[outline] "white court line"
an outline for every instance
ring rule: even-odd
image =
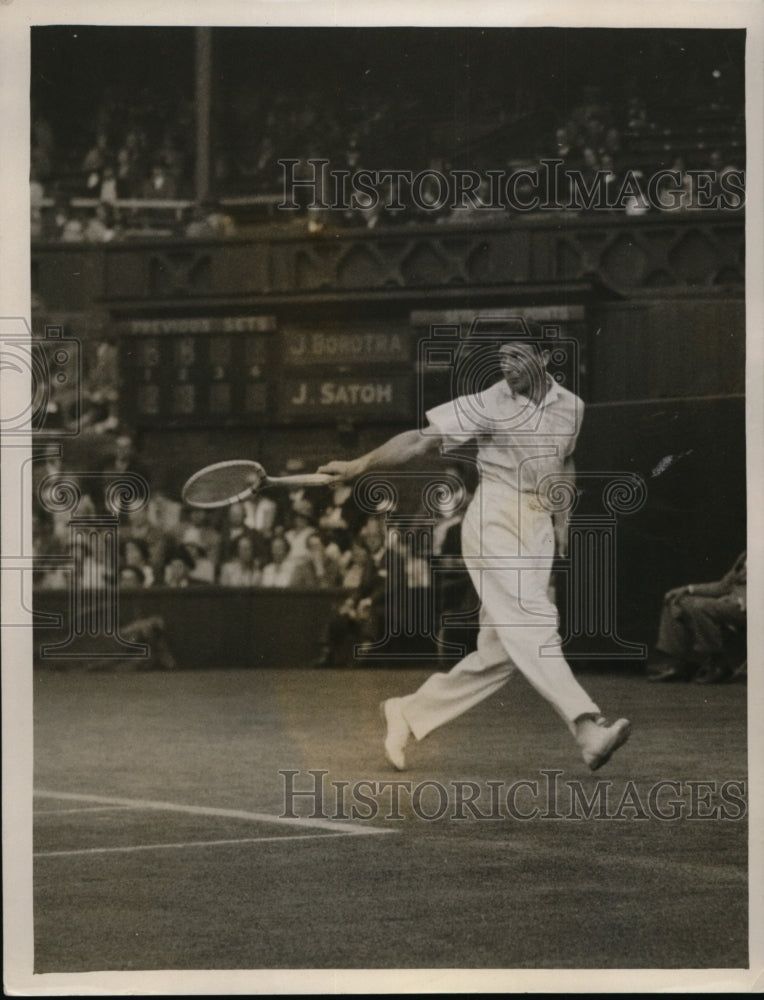
[[[202,806],[188,805],[162,801],[103,796],[87,794],[35,790],[34,795],[40,798],[88,802],[104,805],[126,806],[137,809],[170,811],[200,816],[222,817],[274,824],[296,828],[317,828],[347,835],[374,835],[396,833],[396,829],[366,826],[360,824],[309,817],[288,818],[250,811]]]
[[[87,812],[115,811],[121,811],[128,810],[130,807],[123,805],[95,805],[66,809],[42,809],[44,810],[34,809],[34,817],[46,815],[64,815]]]
[[[289,842],[308,839],[333,839],[347,835],[338,833],[330,834],[322,833],[291,836],[274,836],[254,838],[224,839],[217,840],[120,846],[34,852],[33,857],[37,858],[114,853],[129,853],[143,851],[218,846],[272,842]]]

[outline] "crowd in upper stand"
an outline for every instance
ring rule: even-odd
[[[297,158],[296,174],[312,173],[307,161],[325,157],[333,171],[404,167],[410,171],[437,170],[447,175],[451,169],[535,171],[542,159],[562,158],[565,169],[580,169],[586,177],[605,170],[614,184],[628,171],[641,171],[645,177],[659,169],[677,169],[686,178],[687,190],[678,207],[693,207],[692,181],[685,170],[743,168],[745,155],[743,118],[712,99],[694,108],[649,107],[638,93],[624,101],[610,99],[602,87],[586,86],[568,115],[561,114],[556,124],[541,118],[530,134],[517,141],[501,108],[487,103],[479,122],[469,122],[473,134],[483,129],[471,149],[454,148],[435,123],[428,125],[410,97],[401,97],[398,106],[386,98],[368,98],[362,112],[327,102],[321,93],[283,90],[268,105],[255,94],[242,94],[222,115],[212,152],[211,189],[217,197],[194,204],[193,114],[191,104],[179,94],[139,95],[141,100],[122,102],[114,91],[106,92],[94,112],[89,144],[79,148],[33,108],[31,159],[32,236],[36,239],[99,243],[143,233],[199,238],[232,236],[238,231],[231,206],[225,207],[226,198],[279,195],[284,184],[279,158]],[[409,203],[404,212],[386,212],[382,209],[333,211],[320,224],[369,227],[405,221],[469,222],[470,209],[430,211]],[[272,212],[264,221],[305,224],[305,213]],[[118,206],[126,198],[145,202],[144,208]],[[97,207],[72,205],[72,198],[91,199]],[[187,205],[168,210],[164,202],[186,201]],[[406,121],[421,123],[420,130],[405,129]],[[647,209],[636,201],[634,214]]]

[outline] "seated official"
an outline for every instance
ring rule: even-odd
[[[658,681],[691,680],[700,683],[718,683],[732,676],[734,669],[725,653],[732,633],[745,630],[747,601],[746,592],[746,552],[743,552],[720,581],[686,585],[672,590],[665,595],[659,628],[657,648],[668,656],[669,660],[660,672],[651,679]]]

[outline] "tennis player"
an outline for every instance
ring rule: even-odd
[[[575,677],[561,651],[557,611],[547,594],[556,540],[551,515],[540,499],[547,477],[573,471],[572,457],[581,422],[584,404],[577,396],[553,380],[547,370],[550,354],[539,344],[526,338],[503,342],[498,350],[502,378],[481,392],[458,397],[427,412],[428,427],[404,432],[354,461],[331,461],[318,470],[348,482],[370,471],[390,469],[418,459],[437,446],[445,450],[477,439],[480,482],[462,522],[462,548],[470,575],[482,602],[477,648],[446,673],[435,673],[410,695],[387,699],[382,706],[386,724],[384,746],[387,759],[397,771],[406,769],[406,748],[412,736],[418,740],[500,689],[517,669],[565,721],[591,771],[600,768],[630,736],[630,722],[623,718],[610,725]]]

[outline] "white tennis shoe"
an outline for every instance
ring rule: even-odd
[[[380,710],[386,726],[386,732],[384,742],[385,755],[390,764],[397,770],[402,771],[406,769],[405,748],[411,735],[411,731],[401,711],[401,698],[391,698],[380,703]]]
[[[615,751],[627,741],[631,732],[631,725],[628,719],[619,719],[610,726],[601,715],[595,718],[589,717],[581,719],[576,723],[576,740],[581,748],[583,760],[589,767],[593,771],[597,770],[607,762]]]

